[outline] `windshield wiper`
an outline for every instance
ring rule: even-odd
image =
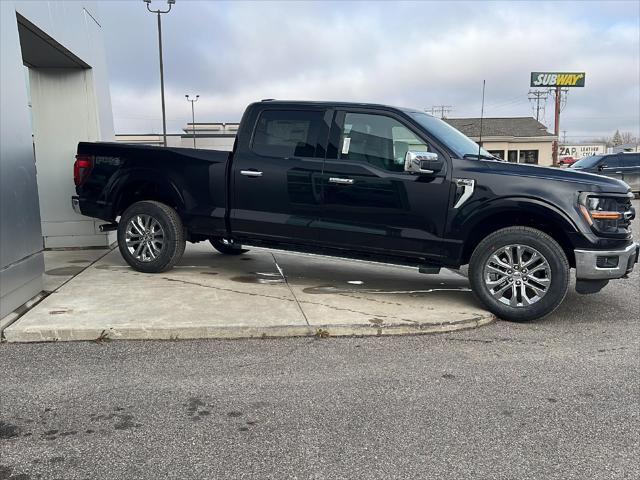
[[[472,158],[488,160],[494,160],[503,161],[500,158],[492,155],[474,154],[469,153],[463,155],[463,158]]]

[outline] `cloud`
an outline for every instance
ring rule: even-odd
[[[198,121],[238,121],[246,104],[263,98],[366,101],[424,108],[437,104],[453,105],[452,116],[475,116],[479,115],[482,79],[487,80],[486,116],[520,116],[533,114],[527,96],[530,71],[568,70],[586,72],[586,88],[571,90],[560,124],[569,137],[608,135],[618,128],[640,134],[640,8],[636,2],[529,3],[439,2],[396,3],[374,2],[179,2],[163,20],[168,130],[179,131],[190,118],[190,107],[183,94],[201,94],[196,109]],[[156,29],[155,19],[137,2],[104,2],[101,6],[109,64],[116,131],[129,133],[161,130]],[[552,128],[552,106],[549,102],[546,113],[547,124]]]

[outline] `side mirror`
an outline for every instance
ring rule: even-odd
[[[603,171],[606,167],[607,169],[607,165],[605,164],[601,164],[597,167],[598,171]]]
[[[437,154],[432,152],[414,151],[410,150],[406,153],[404,171],[416,174],[423,174],[430,175],[441,171],[444,166],[444,161],[440,159]]]

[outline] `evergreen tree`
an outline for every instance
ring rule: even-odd
[[[623,140],[619,130],[616,130],[616,131],[611,140],[611,143],[613,147],[618,146],[623,144]]]

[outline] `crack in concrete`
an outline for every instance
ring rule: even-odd
[[[181,283],[189,285],[198,286],[211,289],[247,295],[267,298],[288,301],[290,302],[295,301],[294,299],[273,295],[262,294],[250,292],[246,292],[233,289],[209,285],[197,282],[190,281],[181,279],[177,279],[168,277],[160,277],[164,280],[168,281]]]
[[[312,326],[301,304],[315,305],[328,308],[332,310],[353,313],[368,317],[377,317],[386,319],[388,321],[399,321],[408,323],[416,326],[429,325],[450,325],[469,322],[469,319],[452,322],[448,321],[436,323],[423,323],[419,321],[391,315],[387,315],[362,311],[349,308],[340,307],[324,303],[305,300],[299,300],[296,296],[283,271],[274,256],[274,262],[293,298],[289,298],[275,295],[271,295],[240,291],[233,289],[209,285],[198,282],[180,279],[165,277],[160,277],[165,280],[217,290],[259,297],[295,302],[300,310],[308,326]],[[395,303],[361,297],[364,299],[379,303]],[[355,298],[360,298],[360,297],[342,293],[335,293],[338,295]],[[471,319],[471,321],[480,319],[480,317]]]
[[[294,299],[298,307],[308,326],[310,326],[310,323],[305,312],[304,311],[299,301],[289,283],[281,267],[280,267],[274,254],[271,251],[271,255],[277,269]]]
[[[393,316],[376,314],[345,308],[338,307],[318,302],[313,302],[305,300],[298,301],[294,294],[294,298],[289,298],[278,296],[261,294],[249,292],[245,292],[227,288],[209,285],[191,281],[166,277],[161,277],[163,280],[197,286],[212,289],[247,295],[294,302],[298,303],[302,311],[301,303],[312,305],[322,306],[334,310],[360,314],[366,316],[374,316],[386,318],[393,320],[402,321],[418,325],[420,322],[414,320]],[[308,325],[310,324],[305,314],[304,317]]]
[[[365,300],[370,301],[376,303],[391,305],[398,306],[402,306],[403,304],[399,302],[394,302],[373,298],[369,298],[357,295],[350,294],[344,293],[336,293],[336,295],[339,295],[344,297],[351,298],[359,300]]]
[[[377,313],[374,314],[369,312],[365,312],[357,310],[330,305],[322,303],[309,301],[305,300],[301,300],[301,303],[326,307],[334,310],[360,314],[366,316],[383,317],[383,318],[401,321],[408,322],[414,324],[420,324],[420,322],[414,320],[408,319],[403,318],[390,315],[385,315]]]

